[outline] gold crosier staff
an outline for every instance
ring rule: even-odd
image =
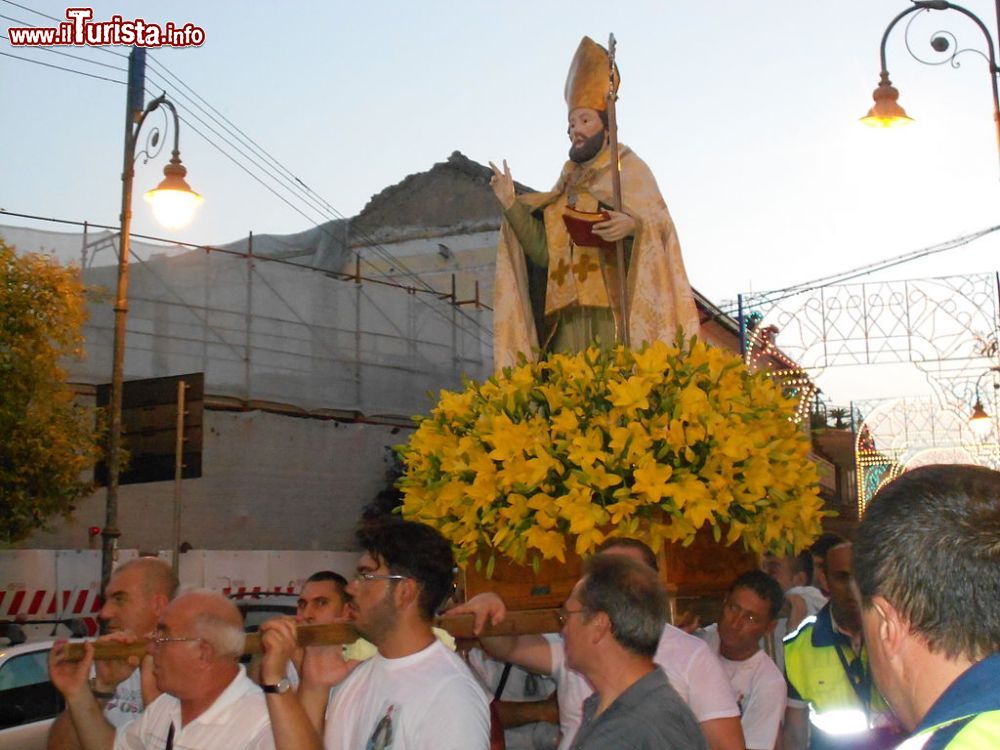
[[[607,98],[607,108],[613,200],[613,209],[618,212],[623,212],[619,150],[617,131],[616,106],[617,95],[615,85],[615,58],[616,42],[613,32],[609,37],[608,49],[609,71],[609,82]],[[627,292],[624,239],[620,239],[615,242],[618,285],[618,310],[620,323],[617,331],[619,342],[630,348],[629,308]]]

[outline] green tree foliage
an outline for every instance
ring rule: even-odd
[[[77,499],[91,491],[91,484],[84,479],[84,472],[91,468],[99,455],[93,409],[77,404],[59,359],[82,354],[82,327],[86,317],[85,295],[79,271],[40,255],[18,255],[0,237],[0,543],[19,541],[57,515],[69,515]]]

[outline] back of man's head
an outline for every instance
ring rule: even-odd
[[[454,579],[454,559],[450,543],[436,530],[429,526],[415,522],[393,519],[380,519],[365,523],[359,528],[356,535],[359,543],[372,557],[384,563],[391,573],[405,575],[413,579],[420,587],[418,605],[421,616],[426,620],[432,619],[438,608],[452,591]]]
[[[587,613],[605,612],[610,622],[612,635],[621,646],[638,655],[652,657],[655,653],[667,619],[667,598],[653,569],[623,555],[599,554],[588,560],[584,578],[578,593],[578,599]]]
[[[963,465],[935,465],[909,470],[879,492],[868,506],[855,538],[854,561],[855,575],[864,606],[869,607],[875,595],[882,596],[903,616],[912,632],[924,639],[931,652],[942,652],[949,658],[963,657],[975,662],[996,651],[1000,638],[1000,473],[982,467]]]
[[[177,592],[179,586],[179,582],[170,565],[157,557],[143,556],[128,561],[115,568],[113,576],[128,571],[136,571],[141,578],[143,590],[148,598],[158,594],[165,596],[168,600],[173,599]]]
[[[624,537],[608,537],[597,549],[597,553],[631,551],[636,558],[640,558],[646,565],[654,570],[658,570],[658,564],[656,555],[648,545],[641,541],[636,539]]]
[[[741,575],[734,581],[729,590],[730,594],[738,589],[747,589],[752,591],[768,604],[770,620],[774,620],[778,615],[784,603],[784,593],[776,580],[762,570],[751,570]]]

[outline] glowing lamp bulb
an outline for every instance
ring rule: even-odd
[[[979,437],[985,437],[992,430],[992,420],[985,411],[979,399],[978,398],[969,421],[970,427],[975,435]]]
[[[164,167],[164,178],[156,188],[145,193],[143,198],[151,205],[154,215],[159,223],[169,229],[180,229],[190,223],[198,206],[203,202],[202,196],[192,190],[185,179],[186,169],[181,163],[176,150],[170,163]]]

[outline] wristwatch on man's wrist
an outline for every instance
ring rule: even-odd
[[[290,681],[286,678],[282,678],[275,684],[262,684],[261,687],[262,691],[267,694],[283,694],[289,691],[291,687]]]

